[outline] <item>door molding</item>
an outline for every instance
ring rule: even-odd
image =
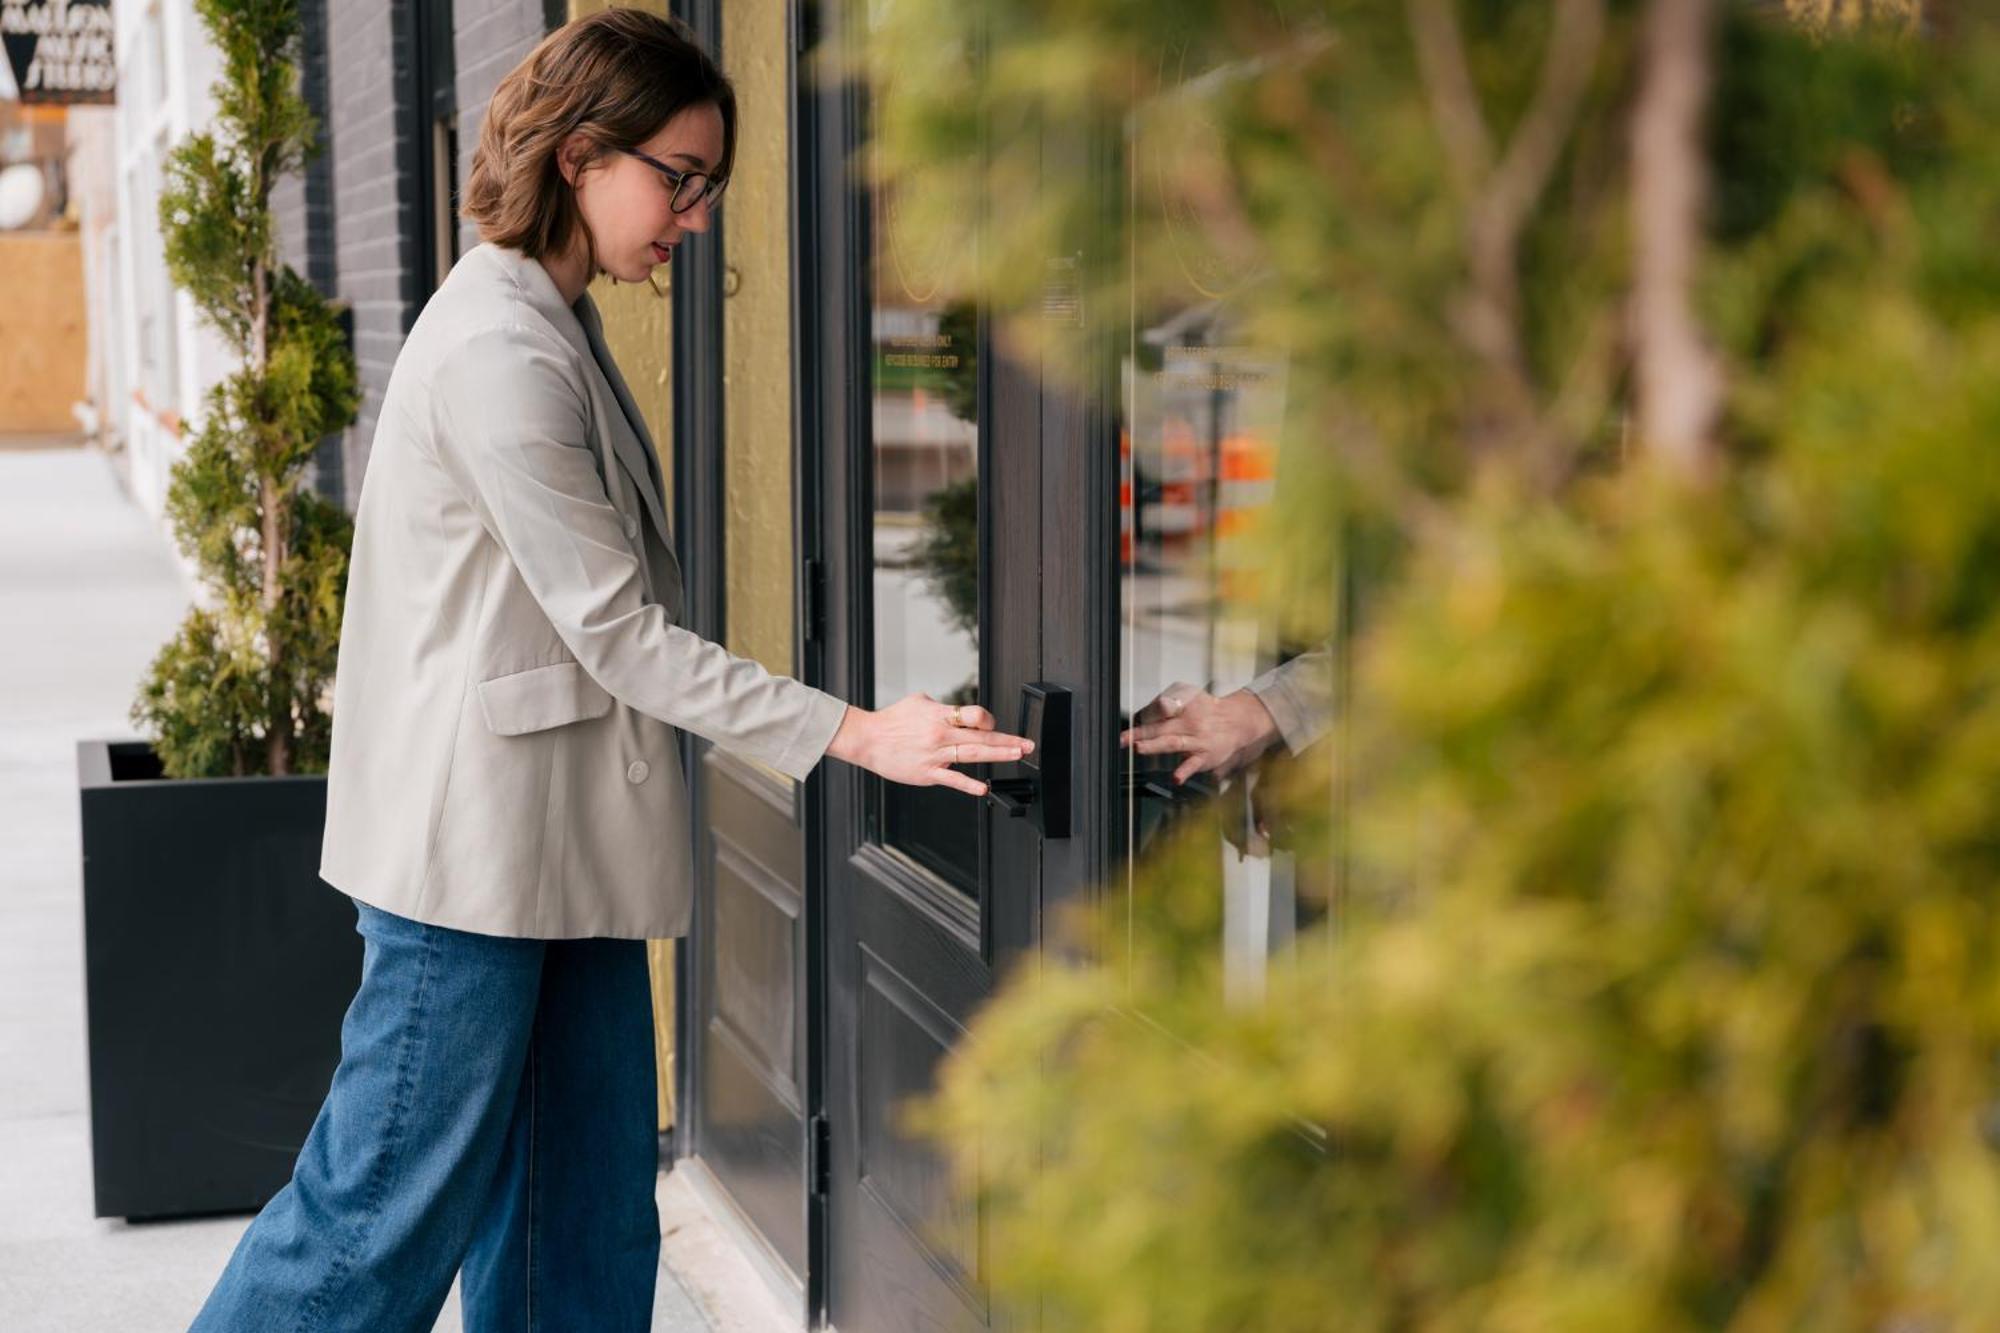
[[[857,403],[852,380],[866,332],[853,306],[862,276],[859,244],[862,200],[845,176],[845,138],[856,114],[854,90],[844,82],[811,85],[802,77],[799,57],[820,45],[826,0],[796,0],[790,7],[790,138],[793,148],[791,247],[794,301],[794,364],[798,371],[794,436],[795,537],[800,583],[795,631],[802,680],[817,687],[829,683],[828,634],[835,617],[833,592],[856,566],[854,550],[836,548],[819,516],[827,512],[826,496],[842,494],[853,464],[840,447],[861,437],[854,428],[866,403]],[[826,812],[835,786],[858,787],[859,775],[851,766],[820,764],[804,783],[805,843],[807,1111],[814,1138],[807,1204],[806,1322],[812,1328],[827,1322],[831,1250],[829,1198],[821,1133],[827,1123],[828,1011],[828,845]]]

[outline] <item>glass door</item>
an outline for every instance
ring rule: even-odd
[[[989,314],[948,282],[945,260],[979,244],[992,219],[970,206],[946,229],[915,227],[907,195],[869,183],[861,117],[896,91],[894,77],[816,98],[819,219],[811,254],[840,268],[812,279],[824,355],[815,383],[816,417],[822,424],[827,689],[877,707],[919,690],[943,702],[981,702],[1013,729],[1026,686],[1045,683],[1041,596],[1045,578],[1040,376],[993,349]],[[1010,963],[1032,944],[1040,906],[1043,816],[1017,817],[998,799],[886,784],[849,766],[833,766],[824,778],[821,829],[824,991],[824,1312],[835,1326],[891,1333],[988,1325],[978,1215],[951,1193],[940,1157],[905,1125],[904,1107],[932,1091],[937,1070]],[[856,32],[899,0],[872,0],[867,9],[825,10],[825,32]]]

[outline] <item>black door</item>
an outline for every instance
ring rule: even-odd
[[[911,234],[905,203],[852,168],[865,106],[854,89],[811,100],[818,224],[805,250],[841,261],[805,282],[820,298],[818,394],[826,575],[824,680],[845,697],[886,703],[919,688],[941,699],[978,698],[1012,728],[1029,697],[1050,718],[1067,705],[1071,734],[1042,753],[1042,804],[1015,818],[1008,800],[893,788],[838,767],[825,779],[816,853],[824,1060],[814,1079],[825,1117],[819,1299],[834,1326],[873,1333],[987,1326],[981,1218],[951,1192],[938,1156],[903,1131],[897,1108],[932,1091],[937,1068],[1010,968],[1047,946],[1042,925],[1062,902],[1104,885],[1112,907],[1138,917],[1150,904],[1133,860],[1190,813],[1211,811],[1213,942],[1227,980],[1218,1004],[1254,1000],[1266,965],[1329,907],[1325,868],[1300,866],[1260,813],[1260,783],[1319,743],[1331,724],[1334,644],[1292,641],[1267,610],[1289,563],[1265,541],[1288,461],[1280,456],[1289,374],[1283,350],[1258,346],[1239,321],[1239,299],[1260,277],[1255,261],[1208,242],[1174,196],[1168,164],[1217,149],[1194,90],[1230,75],[1162,55],[1168,94],[1112,134],[1045,126],[1039,148],[1043,178],[1093,182],[1133,272],[1152,266],[1123,309],[1093,309],[1070,281],[1076,256],[1045,255],[1038,317],[1065,325],[1063,372],[1000,353],[988,315],[947,288],[937,258],[1008,222],[1003,204],[966,201],[964,232]],[[1174,684],[1216,693],[1269,692],[1282,731],[1253,766],[1173,782],[1174,756],[1140,758],[1120,749],[1117,734]],[[1171,244],[1163,251],[1134,243],[1155,219]],[[1102,366],[1098,382],[1077,381],[1075,365]]]
[[[977,1218],[957,1210],[933,1150],[904,1132],[897,1115],[904,1102],[931,1090],[935,1070],[1011,961],[1032,945],[1042,904],[1041,835],[1033,822],[948,788],[902,788],[841,767],[824,778],[827,1196],[827,1314],[836,1327],[867,1330],[942,1329],[984,1323]],[[854,366],[844,434],[828,451],[828,688],[855,700],[883,705],[919,689],[944,702],[983,702],[1012,726],[1024,685],[1045,682],[1039,599],[1042,582],[1040,405],[1034,378],[987,355],[984,312],[929,282],[922,258],[898,238],[895,201],[876,194],[853,217],[864,258],[847,339]]]
[[[1043,916],[1102,870],[1114,805],[1117,526],[1115,430],[1103,395],[1080,394],[996,347],[989,313],[949,287],[941,259],[1006,219],[983,207],[964,210],[962,231],[915,233],[895,192],[856,182],[864,97],[852,86],[809,97],[811,226],[801,240],[820,356],[810,390],[822,464],[817,497],[825,577],[822,683],[835,694],[880,706],[919,690],[945,702],[983,702],[1007,729],[1039,733],[1038,763],[981,772],[1002,782],[988,798],[887,784],[842,765],[821,778],[815,890],[820,936],[822,1167],[816,1294],[833,1326],[872,1333],[988,1326],[979,1217],[949,1191],[943,1161],[902,1123],[904,1104],[931,1092],[938,1065],[1009,970],[1039,947]],[[861,14],[821,8],[822,31],[848,35]],[[1047,307],[1070,319],[1075,310],[1054,299]]]

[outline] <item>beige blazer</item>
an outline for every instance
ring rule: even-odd
[[[422,312],[397,358],[382,404],[361,492],[338,659],[321,877],[350,896],[418,921],[488,934],[537,938],[678,936],[688,929],[692,864],[677,727],[802,778],[822,756],[845,714],[843,702],[732,654],[675,624],[683,600],[653,445],[607,350],[591,298],[566,306],[545,268],[516,251],[482,244],[462,257]]]

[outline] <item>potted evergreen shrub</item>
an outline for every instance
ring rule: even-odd
[[[331,722],[328,709],[352,526],[347,514],[303,483],[316,441],[350,423],[356,399],[354,364],[333,308],[277,257],[271,190],[313,150],[317,126],[297,89],[298,15],[295,0],[200,0],[196,7],[223,59],[213,126],[174,149],[159,204],[168,270],[239,359],[213,390],[171,483],[167,508],[179,545],[199,574],[199,602],[153,662],[131,716],[149,741],[83,741],[79,747],[96,1214],[137,1217],[256,1209],[284,1183],[338,1061],[340,1020],[358,982],[361,952],[349,903],[317,881]]]

